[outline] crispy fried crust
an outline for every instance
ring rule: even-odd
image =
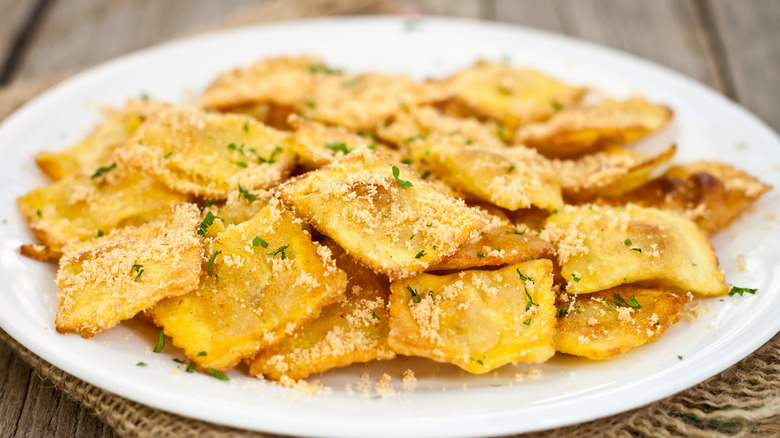
[[[186,355],[199,367],[226,370],[233,367],[243,359],[253,358],[261,349],[275,345],[294,333],[307,322],[317,317],[324,306],[333,302],[345,292],[346,274],[335,266],[329,251],[314,243],[296,218],[277,202],[272,202],[249,221],[230,228],[206,244],[205,272],[198,289],[184,296],[163,300],[149,312],[157,325],[162,327],[175,345],[183,349]]]
[[[110,232],[114,229],[130,225],[139,225],[168,210],[171,205],[188,201],[190,197],[169,190],[166,186],[147,176],[129,171],[124,166],[106,167],[106,172],[94,176],[72,175],[43,188],[38,188],[18,199],[19,208],[35,235],[47,248],[48,254],[55,255],[61,253],[63,247],[68,243],[87,239]]]
[[[508,266],[494,271],[468,271],[442,276],[422,274],[406,280],[391,282],[389,346],[399,354],[426,357],[439,362],[452,363],[471,373],[482,374],[511,362],[542,363],[554,355],[555,315],[555,295],[552,291],[552,261],[543,259]]]
[[[389,317],[387,306],[389,291],[388,282],[356,262],[331,240],[327,238],[325,245],[332,250],[337,266],[347,272],[348,282],[346,291],[339,301],[325,308],[317,319],[305,325],[296,334],[274,347],[264,350],[250,363],[250,375],[263,374],[272,379],[280,379],[283,375],[296,380],[317,373],[359,362],[368,362],[375,359],[389,360],[395,357],[395,353],[388,347]]]
[[[514,137],[515,143],[535,148],[545,156],[553,158],[571,158],[582,154],[602,144],[626,144],[637,140],[666,126],[672,117],[672,110],[662,105],[652,104],[641,98],[637,97],[622,101],[608,99],[591,106],[571,108],[556,113],[546,121],[528,124],[519,128]]]
[[[694,223],[678,215],[653,208],[645,208],[629,204],[624,207],[568,206],[547,218],[542,236],[548,238],[556,248],[562,274],[568,282],[566,288],[567,292],[575,294],[596,292],[622,284],[643,281],[651,281],[662,285],[673,286],[707,296],[724,295],[728,290],[723,273],[718,268],[718,261],[711,244]]]
[[[711,235],[727,227],[763,194],[772,187],[738,169],[723,163],[703,161],[671,167],[665,175],[654,179],[633,190],[616,195],[606,194],[595,201],[598,203],[612,205],[632,203],[648,207],[654,207],[675,212],[693,220],[706,233]]]
[[[547,119],[557,111],[577,105],[585,93],[585,89],[564,84],[552,78],[532,70],[516,68],[506,64],[501,64],[483,60],[443,81],[447,88],[458,98],[461,115],[466,107],[473,115],[494,120],[504,125],[507,129],[506,137],[510,137],[515,129],[524,124]]]
[[[685,292],[674,289],[633,285],[622,285],[611,289],[594,293],[576,296],[563,294],[558,300],[559,316],[555,343],[557,351],[598,360],[608,359],[647,343],[656,341],[670,326],[679,321],[690,298]]]
[[[430,264],[435,263],[455,251],[458,246],[470,238],[483,223],[481,217],[463,203],[439,192],[401,164],[392,162],[366,148],[360,148],[345,157],[317,170],[293,179],[280,187],[279,194],[285,203],[292,206],[316,228],[336,241],[357,260],[369,268],[393,278],[403,278],[425,270]],[[399,173],[397,179],[393,173],[394,167]]]
[[[138,312],[148,309],[164,298],[182,295],[196,288],[199,281],[203,251],[201,239],[196,233],[200,220],[197,207],[193,204],[179,204],[166,213],[139,227],[128,227],[88,241],[76,243],[65,248],[57,276],[59,306],[56,319],[57,330],[62,333],[75,332],[86,338],[135,316]]]
[[[292,136],[264,125],[247,116],[211,114],[197,109],[184,107],[173,107],[147,120],[131,139],[118,148],[116,153],[119,161],[131,168],[156,177],[173,190],[209,198],[226,199],[230,190],[236,190],[239,185],[248,190],[266,189],[275,186],[288,177],[295,164]]]
[[[101,124],[97,125],[92,133],[80,143],[58,152],[42,152],[36,155],[36,162],[41,170],[56,181],[71,175],[91,175],[97,168],[110,165],[114,160],[114,149],[130,137],[147,118],[167,108],[168,104],[150,100],[129,100],[123,109],[104,109],[105,120]]]
[[[416,140],[410,144],[413,160],[428,165],[432,174],[457,190],[479,199],[510,210],[514,210],[534,206],[551,210],[559,207],[563,204],[559,185],[550,169],[547,161],[532,149],[521,147],[507,148],[501,152],[485,150],[463,143],[453,136],[447,138]]]

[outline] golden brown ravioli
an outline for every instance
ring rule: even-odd
[[[541,363],[553,356],[555,351],[553,340],[555,333],[555,295],[552,291],[552,261],[544,259],[511,265],[494,271],[473,270],[442,276],[424,274],[391,283],[390,310],[390,347],[399,354],[426,357],[439,362],[452,363],[471,373],[482,374],[511,362]]]

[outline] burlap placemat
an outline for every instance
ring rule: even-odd
[[[573,436],[596,437],[676,437],[680,436],[703,437],[780,436],[780,335],[777,335],[752,355],[720,374],[688,390],[636,410],[578,425],[539,433],[527,434],[522,437],[556,437]],[[41,378],[47,380],[73,400],[89,408],[122,437],[220,437],[269,438],[275,435],[244,431],[187,418],[148,407],[100,389],[68,374],[36,356],[0,329],[0,340],[36,371]],[[361,13],[393,12],[397,8],[390,0],[339,0],[301,1],[279,0],[264,3],[256,8],[244,11],[225,25],[235,25],[304,17]],[[0,120],[33,97],[66,77],[66,75],[19,82],[0,90]]]

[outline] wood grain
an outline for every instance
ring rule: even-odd
[[[717,38],[715,55],[726,70],[725,75],[733,82],[734,96],[738,101],[768,123],[776,131],[780,131],[780,101],[777,90],[780,86],[780,34],[777,27],[780,22],[780,2],[776,1],[753,2],[752,8],[744,3],[725,0],[715,0],[711,2],[700,2],[706,14],[711,14],[715,34]]]
[[[258,4],[253,0],[221,0],[217,2],[209,0],[167,1],[145,0],[83,0],[73,1],[61,0],[55,2],[49,9],[21,61],[16,78],[28,78],[56,73],[77,71],[113,58],[117,56],[204,28],[212,27],[241,8]]]
[[[0,17],[2,17],[2,24],[0,27],[0,82],[4,76],[10,76],[11,70],[10,64],[15,59],[11,56],[16,44],[20,42],[20,37],[28,24],[28,20],[36,6],[36,1],[0,0]],[[16,49],[23,49],[21,46]]]

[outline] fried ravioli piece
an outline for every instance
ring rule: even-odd
[[[35,189],[18,200],[19,209],[37,238],[54,254],[60,254],[63,247],[70,242],[84,240],[100,235],[106,234],[113,229],[131,225],[139,225],[168,210],[171,205],[188,201],[190,197],[169,190],[166,186],[147,176],[133,172],[119,165],[113,163],[96,171],[91,176],[73,175],[58,181],[46,187]]]
[[[724,295],[728,290],[712,246],[705,236],[693,222],[678,215],[653,208],[645,208],[630,204],[624,207],[567,206],[552,215],[546,220],[542,237],[546,237],[556,248],[562,274],[567,281],[566,292],[576,294],[596,292],[627,283],[647,281],[660,285],[671,286],[707,296]]]
[[[408,76],[377,73],[353,74],[344,74],[336,72],[318,74],[319,79],[309,102],[302,109],[300,113],[310,118],[331,125],[339,125],[358,132],[374,132],[392,116],[405,108],[414,107],[439,97],[435,88],[424,86]]]
[[[534,206],[551,210],[558,208],[563,204],[560,186],[550,170],[548,161],[532,149],[521,147],[507,148],[500,153],[472,147],[458,142],[456,138],[449,137],[434,140],[428,139],[411,142],[412,160],[428,165],[432,174],[458,191],[509,210],[514,210]]]
[[[322,308],[338,299],[346,290],[346,274],[335,266],[328,250],[313,242],[309,234],[304,231],[299,220],[277,202],[271,203],[250,220],[228,229],[206,244],[206,273],[197,289],[187,295],[164,300],[149,311],[156,325],[161,326],[176,346],[182,348],[189,359],[202,369],[226,370],[235,366],[240,360],[253,357],[259,351],[277,344],[319,315]]]
[[[263,109],[270,111],[269,106],[285,106],[299,109],[314,91],[318,70],[328,70],[321,59],[313,56],[282,57],[264,59],[246,68],[240,68],[219,75],[199,99],[198,106],[208,110],[229,111],[239,108],[254,107],[254,116],[263,117]],[[266,120],[264,117],[257,120]]]
[[[608,194],[597,199],[597,203],[611,205],[619,205],[630,203],[648,207],[654,207],[675,212],[694,221],[706,233],[711,235],[727,227],[757,199],[772,187],[738,169],[723,163],[703,161],[671,167],[663,176],[654,179],[631,191],[615,195]]]
[[[552,291],[552,261],[543,259],[512,265],[493,271],[474,270],[442,276],[423,274],[405,280],[391,282],[390,311],[390,347],[399,354],[426,357],[436,361],[452,363],[471,373],[482,374],[511,362],[542,363],[554,355],[555,317],[555,295]]]
[[[438,191],[400,163],[395,164],[384,157],[366,148],[358,148],[345,157],[317,170],[293,179],[281,186],[279,191],[282,201],[292,206],[318,230],[332,238],[354,258],[367,267],[393,278],[404,278],[423,271],[453,252],[484,224],[480,215],[459,201]]]
[[[239,115],[208,113],[194,108],[172,107],[147,121],[132,138],[117,149],[117,157],[119,161],[134,169],[158,178],[173,190],[209,198],[225,199],[229,191],[241,187],[248,190],[254,190],[271,188],[287,178],[295,164],[292,136],[264,125],[249,117]]]
[[[138,313],[153,306],[160,300],[185,294],[196,288],[199,282],[203,249],[201,238],[196,233],[200,220],[197,207],[193,204],[179,204],[153,220],[138,227],[127,227],[104,236],[67,246],[61,259],[57,278],[59,304],[56,319],[56,330],[62,333],[74,332],[88,338],[125,320],[132,318]]]
[[[460,118],[443,114],[432,107],[412,107],[394,114],[390,123],[380,126],[377,131],[378,137],[402,147],[417,138],[426,137],[435,139],[443,137],[456,136],[466,145],[479,145],[481,149],[500,150],[506,147],[502,140],[497,136],[498,126],[491,122],[480,122],[473,118]]]
[[[602,144],[624,144],[633,142],[666,126],[672,117],[672,110],[665,106],[650,103],[642,98],[637,97],[622,101],[607,99],[592,106],[571,108],[556,113],[546,121],[528,124],[520,127],[514,136],[514,143],[536,148],[541,154],[551,158],[571,158],[582,154]]]
[[[358,146],[365,145],[373,150],[380,151],[396,160],[401,160],[400,155],[397,151],[377,142],[370,137],[361,136],[345,128],[337,126],[329,126],[313,121],[304,119],[293,114],[288,120],[295,133],[295,152],[301,160],[301,164],[308,169],[314,169],[330,163],[337,157],[341,157],[348,154]]]
[[[92,133],[80,143],[58,152],[42,152],[36,155],[36,162],[41,170],[56,181],[68,176],[78,174],[91,174],[100,167],[109,165],[114,159],[113,154],[116,147],[129,138],[148,117],[161,111],[170,106],[165,103],[149,100],[129,100],[123,109],[103,109],[105,119],[101,124],[97,125]]]
[[[675,289],[634,285],[623,285],[607,290],[579,296],[568,295],[569,301],[559,298],[557,304],[560,308],[555,343],[557,351],[596,360],[601,360],[614,357],[636,347],[655,341],[672,325],[680,320],[686,306],[690,301],[690,296],[683,292]]]
[[[653,170],[673,157],[676,151],[676,145],[670,145],[666,150],[656,155],[646,156],[636,152],[616,147],[570,160],[551,160],[551,166],[555,174],[560,179],[564,196],[569,202],[582,203],[602,194],[618,193],[631,190],[642,185],[650,179],[650,174]]]
[[[497,266],[517,263],[537,258],[551,258],[554,254],[554,248],[547,242],[531,234],[517,229],[506,220],[479,209],[488,224],[482,231],[478,238],[469,241],[460,246],[456,252],[438,263],[428,268],[428,271],[445,270],[462,270],[474,267],[487,266]]]
[[[509,65],[483,60],[445,80],[452,93],[477,116],[494,120],[505,126],[510,133],[523,124],[547,119],[557,111],[577,105],[585,93],[585,89],[564,84],[552,78],[532,70],[513,67]]]
[[[331,240],[327,239],[324,243],[333,253],[337,266],[346,272],[348,280],[346,291],[339,301],[324,308],[320,316],[304,326],[296,334],[274,347],[264,350],[251,362],[249,373],[253,375],[263,374],[276,380],[284,376],[297,380],[318,373],[359,362],[368,362],[375,359],[388,360],[395,358],[395,353],[388,347],[389,315],[386,305],[389,293],[387,281],[356,262]]]

